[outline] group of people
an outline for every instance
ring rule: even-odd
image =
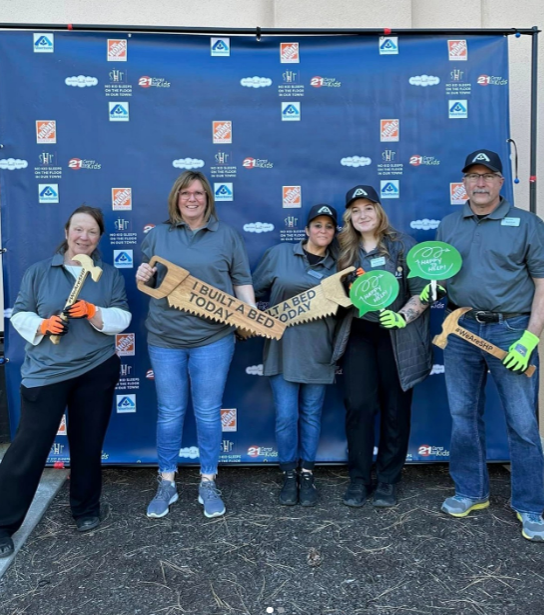
[[[158,288],[167,272],[164,266],[148,264],[155,255],[190,271],[194,277],[255,307],[256,297],[275,305],[315,286],[323,279],[351,266],[357,270],[345,278],[346,292],[357,276],[376,269],[391,272],[399,282],[399,295],[387,309],[361,316],[355,307],[344,309],[336,315],[288,327],[280,340],[265,340],[262,372],[269,379],[274,403],[276,440],[283,481],[279,494],[280,505],[316,506],[318,499],[314,473],[326,387],[335,381],[336,364],[342,365],[349,478],[342,502],[349,507],[362,507],[370,497],[375,508],[394,507],[408,446],[413,387],[428,376],[433,364],[429,330],[430,283],[408,275],[406,256],[416,240],[393,228],[373,186],[360,184],[347,191],[341,231],[336,209],[328,204],[314,205],[308,213],[304,240],[296,244],[283,243],[268,249],[252,274],[240,233],[218,219],[211,187],[203,173],[186,171],[177,178],[168,197],[168,220],[147,234],[142,245],[143,261],[136,273],[136,281]],[[502,362],[458,337],[451,337],[444,353],[445,377],[452,422],[450,469],[456,494],[446,499],[440,510],[457,518],[489,505],[484,419],[485,387],[488,370],[497,385],[506,416],[512,468],[512,506],[522,524],[523,537],[544,542],[544,462],[536,415],[537,379],[523,376],[530,363],[538,365],[537,345],[544,326],[544,223],[535,215],[514,207],[499,194],[504,181],[499,155],[482,149],[468,155],[462,173],[468,199],[463,207],[442,220],[436,238],[455,246],[463,258],[463,269],[447,283],[448,309],[472,307],[459,321],[464,328],[508,351]],[[51,258],[31,266],[25,274],[10,322],[27,342],[21,388],[21,418],[15,437],[0,466],[0,558],[13,554],[12,536],[20,527],[33,499],[63,412],[66,408],[71,461],[70,506],[78,531],[90,531],[100,524],[101,452],[120,368],[113,337],[131,323],[123,281],[117,269],[101,261],[97,248],[105,227],[101,211],[84,205],[73,212],[65,226],[65,240]],[[190,393],[196,422],[201,476],[197,497],[207,518],[224,515],[226,508],[216,483],[221,441],[220,408],[235,344],[234,327],[170,307],[166,298],[151,298],[146,322],[149,354],[155,377],[158,411],[157,424],[158,490],[146,509],[148,518],[163,518],[178,497],[175,479],[185,417]],[[103,271],[99,282],[86,282],[75,304],[63,306],[82,268],[74,255],[88,254]],[[375,435],[375,418],[380,415],[379,435]],[[372,472],[375,445],[377,449],[374,482]]]

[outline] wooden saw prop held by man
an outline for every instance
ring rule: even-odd
[[[280,340],[285,329],[286,325],[273,317],[252,307],[231,295],[212,286],[190,275],[190,272],[158,256],[153,256],[148,264],[152,267],[158,262],[167,268],[167,272],[159,288],[154,288],[147,286],[142,282],[138,282],[137,286],[139,290],[157,299],[166,298],[170,306],[196,315],[214,320],[246,330],[251,335],[256,335]]]

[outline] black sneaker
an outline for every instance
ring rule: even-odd
[[[14,552],[14,544],[12,538],[8,536],[2,536],[0,539],[0,558],[6,558],[12,556]]]
[[[297,505],[299,496],[298,491],[297,470],[291,470],[283,473],[283,485],[280,492],[279,501],[281,505],[290,506]]]
[[[343,503],[348,506],[353,507],[362,507],[364,504],[369,493],[367,486],[362,483],[352,481],[345,492],[343,498]]]
[[[316,505],[318,497],[313,472],[301,472],[300,477],[300,505],[309,507]]]
[[[374,494],[373,503],[374,507],[383,508],[392,507],[397,505],[396,489],[396,485],[392,484],[379,482],[376,490]]]

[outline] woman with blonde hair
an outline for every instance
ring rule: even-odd
[[[220,412],[222,400],[235,343],[233,327],[170,307],[167,298],[159,299],[151,298],[146,325],[148,332],[148,349],[153,369],[158,401],[157,446],[159,465],[159,487],[147,510],[147,517],[160,518],[168,514],[169,508],[178,498],[175,482],[184,421],[190,388],[196,423],[201,475],[198,497],[207,518],[225,514],[225,507],[215,482],[222,438]],[[218,220],[212,190],[206,177],[200,172],[186,171],[176,179],[168,199],[169,221],[152,229],[142,243],[143,261],[136,272],[136,280],[159,287],[165,274],[164,266],[152,267],[148,264],[153,256],[159,256],[189,271],[195,277],[255,307],[255,302],[248,259],[242,238],[235,229]]]
[[[408,447],[413,386],[426,378],[432,367],[432,354],[429,329],[429,313],[419,297],[427,282],[417,277],[408,278],[406,254],[417,241],[392,227],[373,187],[359,184],[347,192],[344,226],[339,235],[340,251],[338,270],[354,265],[359,273],[383,269],[395,275],[399,283],[399,295],[389,309],[379,312],[368,312],[361,318],[355,306],[347,312],[340,325],[336,340],[333,360],[343,359],[344,390],[350,483],[344,495],[343,504],[354,507],[362,506],[372,490],[371,471],[375,441],[374,435],[375,417],[380,412],[380,428],[376,463],[377,485],[373,501],[375,507],[389,507],[397,504],[396,486],[400,479]]]

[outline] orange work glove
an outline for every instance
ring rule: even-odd
[[[94,304],[87,302],[83,300],[78,300],[62,312],[69,318],[74,319],[78,319],[85,318],[89,319],[93,318],[96,313],[96,307]]]
[[[66,334],[68,331],[68,323],[60,318],[61,317],[57,315],[53,315],[48,319],[44,319],[41,324],[39,330],[42,335],[57,335],[61,336]]]

